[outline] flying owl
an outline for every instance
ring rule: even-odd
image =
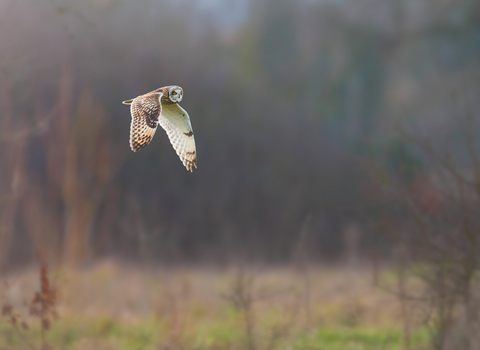
[[[132,118],[130,132],[130,148],[135,152],[140,150],[148,145],[152,139],[156,131],[159,124],[166,132],[172,145],[183,164],[189,171],[193,171],[193,166],[197,167],[197,162],[195,142],[192,127],[188,113],[178,104],[183,99],[183,89],[178,86],[174,85],[160,88],[146,94],[137,97],[131,100],[126,100],[121,103],[130,105],[131,116]]]

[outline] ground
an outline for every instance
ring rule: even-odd
[[[243,349],[254,350],[295,349],[344,350],[405,349],[404,324],[400,305],[394,295],[386,289],[373,283],[373,273],[366,267],[311,267],[245,268],[234,267],[222,269],[209,267],[181,268],[148,268],[128,265],[109,260],[84,269],[61,269],[49,271],[51,285],[58,288],[60,296],[56,306],[58,319],[51,318],[51,326],[45,333],[45,340],[52,349],[98,350],[117,349]],[[28,330],[13,327],[4,315],[0,324],[0,349],[41,349],[41,337],[38,317],[29,316],[28,303],[39,289],[39,273],[34,267],[1,277],[9,286],[2,287],[3,303],[7,301],[28,325]],[[427,334],[420,325],[413,325],[410,345],[411,349],[427,349]],[[388,279],[388,273],[386,269],[383,274]]]

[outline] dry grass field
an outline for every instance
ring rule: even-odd
[[[365,268],[315,267],[298,270],[290,267],[278,268],[148,268],[126,265],[109,260],[87,268],[72,270],[61,269],[49,271],[50,286],[59,290],[55,307],[58,317],[50,317],[50,324],[44,331],[43,344],[39,317],[30,316],[29,305],[36,291],[40,290],[38,270],[31,268],[2,277],[2,304],[12,306],[18,325],[13,325],[5,313],[0,324],[0,349],[74,349],[78,350],[137,349],[244,349],[252,350],[275,349],[326,349],[330,350],[393,349],[405,349],[402,309],[395,296],[381,288],[373,285],[372,272]],[[409,346],[413,349],[424,349],[427,342],[427,334],[420,325],[414,325]],[[389,271],[383,271],[382,280],[388,280]],[[21,326],[24,320],[29,328]]]

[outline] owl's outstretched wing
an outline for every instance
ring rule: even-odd
[[[130,132],[130,146],[132,151],[136,152],[144,148],[149,144],[156,132],[160,113],[162,108],[155,95],[151,96],[141,96],[134,99],[130,106],[132,118]]]
[[[193,131],[188,113],[181,107],[177,104],[163,104],[161,114],[159,119],[159,123],[166,132],[173,147],[184,165],[189,171],[193,171],[193,166],[197,167],[197,159],[195,141]]]

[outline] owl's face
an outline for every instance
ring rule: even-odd
[[[177,103],[182,101],[183,95],[183,90],[181,87],[177,86],[174,86],[170,88],[169,93],[169,98],[172,102]]]

